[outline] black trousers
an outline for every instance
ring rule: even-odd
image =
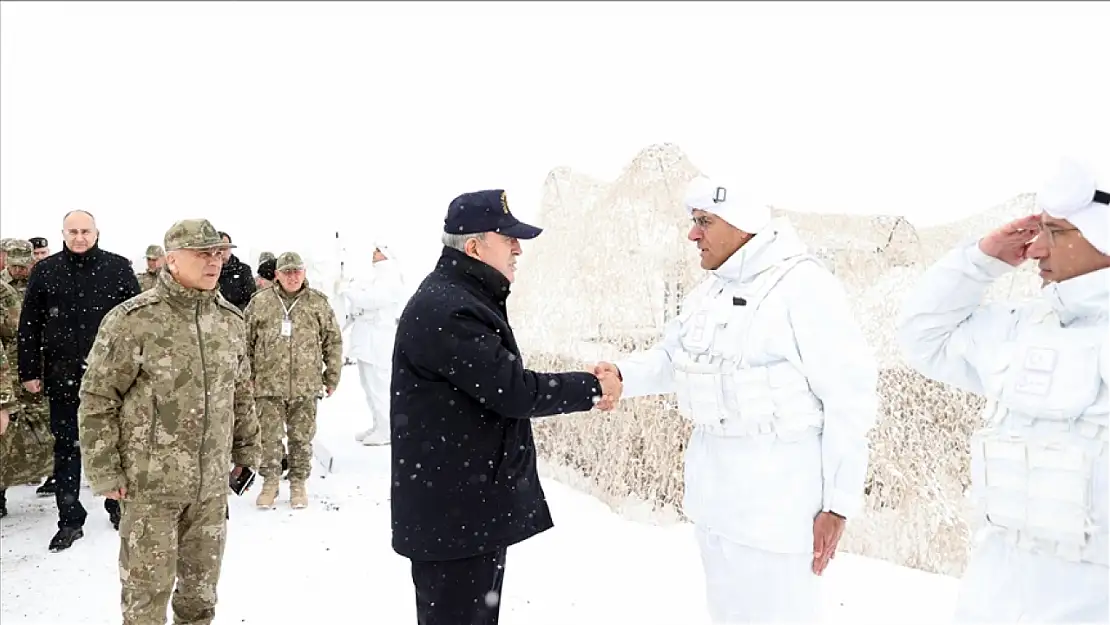
[[[494,552],[464,559],[447,561],[412,561],[412,576],[415,588],[418,625],[498,625],[499,614],[506,553],[506,548]]]
[[[79,403],[76,398],[62,397],[51,397],[49,402],[51,429],[55,438],[54,455],[54,473],[56,481],[56,501],[59,513],[58,527],[83,527],[87,514],[79,499],[80,484],[82,469],[78,430],[78,409]],[[111,514],[118,514],[119,504],[116,500],[105,499],[104,508]]]

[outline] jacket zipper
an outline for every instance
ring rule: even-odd
[[[198,449],[198,468],[199,476],[197,494],[197,501],[200,502],[203,491],[203,447],[207,437],[209,418],[209,387],[205,354],[203,343],[203,337],[200,322],[201,302],[197,301],[195,312],[195,321],[197,332],[199,349],[201,358],[203,387],[204,395],[204,410],[202,431],[202,435]]]
[[[288,398],[292,400],[293,394],[293,381],[294,363],[293,365],[294,351],[292,348],[293,335],[292,326],[290,329],[290,335],[288,338],[287,336],[289,352],[289,373]],[[291,325],[292,323],[292,312],[290,309],[288,316]]]

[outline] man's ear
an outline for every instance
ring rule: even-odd
[[[465,246],[466,251],[467,255],[477,258],[479,257],[478,252],[478,238],[471,238],[466,241]]]

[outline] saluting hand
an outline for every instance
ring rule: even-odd
[[[0,435],[3,435],[6,431],[9,425],[10,419],[8,411],[4,409],[0,409]]]
[[[978,244],[981,251],[985,254],[1003,261],[1012,266],[1017,266],[1028,259],[1027,252],[1029,244],[1036,238],[1040,231],[1040,215],[1029,215],[1010,222],[983,237]]]

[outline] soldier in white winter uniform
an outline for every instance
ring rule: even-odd
[[[963,579],[956,612],[957,622],[1107,622],[1110,618],[1108,603],[1108,452],[1110,344],[1107,338],[1110,272],[1110,195],[1098,191],[1092,174],[1066,160],[1036,196],[1041,213],[1017,220],[976,241],[970,241],[949,252],[930,268],[907,299],[899,325],[899,339],[910,365],[928,377],[986,397],[985,426],[974,434],[971,445],[972,491],[977,529],[973,554]],[[990,284],[1027,260],[1037,260],[1044,282],[1040,298],[1023,304],[980,303]]]
[[[401,272],[387,246],[378,244],[374,249],[372,269],[368,276],[353,281],[340,290],[340,296],[344,299],[348,320],[351,325],[348,358],[357,362],[360,380],[372,418],[371,427],[355,436],[365,445],[387,445],[390,439],[389,416],[392,355],[398,317],[403,305],[404,290]]]
[[[769,207],[740,197],[739,189],[718,186],[700,178],[690,184],[684,201],[695,222],[687,237],[701,250],[701,265],[712,274],[685,298],[679,316],[668,324],[662,341],[651,349],[614,364],[624,382],[623,398],[676,392],[680,413],[696,425],[686,451],[684,512],[695,524],[705,574],[708,609],[715,623],[804,622],[818,618],[818,578],[833,555],[847,519],[860,511],[869,450],[866,436],[877,415],[877,367],[838,280],[811,254],[785,218],[772,219]],[[600,362],[597,372],[615,366]]]

